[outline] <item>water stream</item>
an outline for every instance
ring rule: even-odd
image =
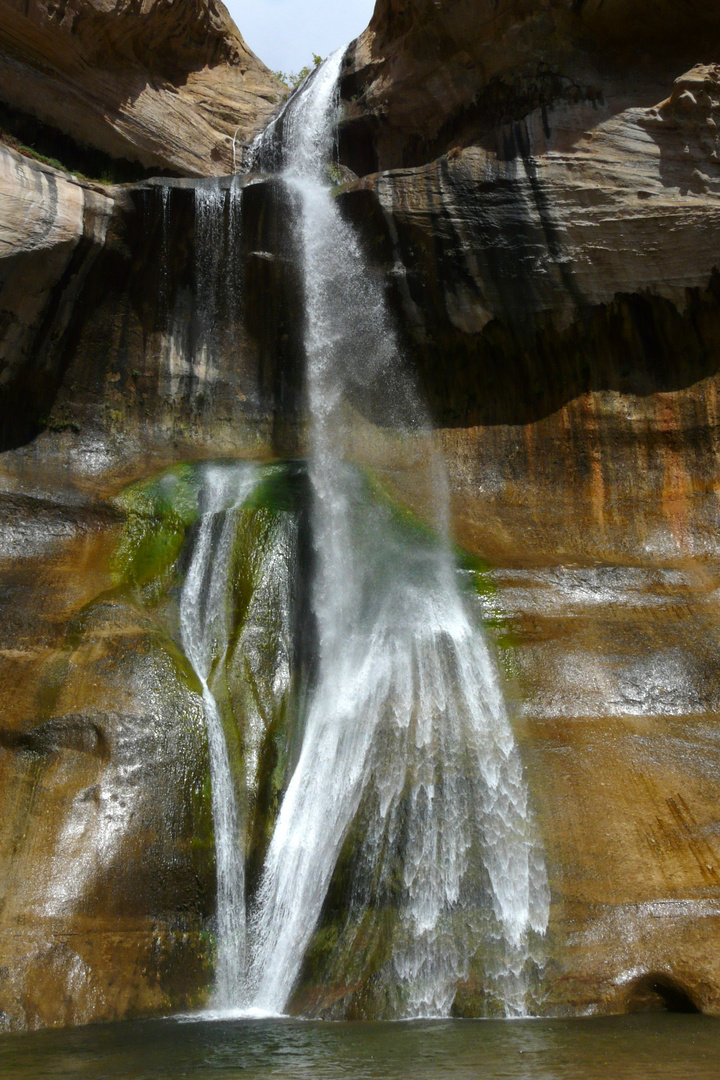
[[[201,683],[207,730],[217,871],[217,950],[214,1003],[217,1008],[230,1008],[243,999],[246,968],[245,895],[243,846],[234,779],[220,713],[209,683],[214,666],[224,661],[230,636],[228,594],[228,581],[235,528],[235,511],[249,495],[256,482],[257,474],[252,465],[239,464],[233,467],[209,466],[205,468],[200,496],[200,522],[180,601],[181,635],[183,648]]]
[[[218,853],[218,937],[217,1002],[279,1014],[287,1007],[342,859],[346,907],[331,964],[336,982],[351,968],[373,984],[383,1016],[448,1016],[460,984],[479,977],[496,1014],[524,1015],[533,941],[547,925],[548,889],[542,853],[535,837],[521,764],[492,658],[467,596],[460,590],[448,529],[448,492],[428,415],[401,353],[383,292],[332,195],[329,179],[337,119],[337,86],[343,53],[338,53],[317,70],[256,145],[256,169],[281,172],[294,204],[305,296],[306,403],[309,426],[310,516],[315,563],[311,594],[319,660],[301,721],[302,741],[278,813],[256,894],[243,897],[242,846],[222,725],[208,683],[212,664],[227,646],[223,597],[233,516],[228,510],[249,489],[251,473],[206,474],[203,514],[182,599],[184,647],[203,684],[212,767],[213,807]],[[371,948],[368,944],[367,913],[391,911]],[[244,906],[249,908],[246,957]]]
[[[234,326],[234,315],[239,311],[241,295],[241,271],[238,245],[234,242],[238,236],[241,220],[242,188],[234,177],[226,191],[211,183],[195,187],[195,295],[197,320],[196,333],[196,367],[212,367],[216,353],[227,346],[220,329]]]

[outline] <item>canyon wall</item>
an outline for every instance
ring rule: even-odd
[[[248,48],[220,0],[118,0],[76,0],[59,4],[36,0],[2,0],[0,7],[0,102],[17,122],[27,116],[78,145],[161,172],[195,176],[224,174],[233,170],[233,141],[246,142],[263,124],[286,90]]]
[[[718,465],[720,162],[720,18],[713,4],[578,3],[412,4],[380,0],[369,28],[350,50],[343,86],[347,104],[340,145],[344,163],[361,177],[341,195],[387,275],[407,341],[435,415],[451,478],[455,533],[461,545],[491,560],[497,585],[497,611],[512,627],[511,668],[528,769],[547,845],[553,898],[546,1002],[558,1011],[620,1011],[682,1000],[716,1013],[719,1004],[720,860],[715,773],[718,693]]]
[[[718,774],[720,263],[720,17],[712,3],[379,1],[369,29],[351,47],[344,68],[340,203],[386,283],[402,337],[431,406],[450,477],[454,536],[466,555],[484,560],[482,606],[500,663],[546,852],[553,901],[539,1011],[571,1015],[682,1005],[720,1013],[720,832]],[[247,175],[213,184],[182,179],[123,186],[92,184],[0,147],[0,304],[2,545],[0,681],[7,701],[0,736],[3,799],[0,1008],[8,1028],[155,1013],[202,1002],[207,995],[214,882],[204,731],[198,687],[178,646],[177,592],[194,518],[192,484],[177,463],[223,456],[269,460],[303,453],[300,299],[285,193],[271,180]],[[236,118],[245,139],[279,92],[216,5],[150,5],[138,15],[77,3],[55,29],[50,14],[3,5],[3,68],[23,76],[0,84],[3,100],[112,155],[195,176],[229,171]],[[48,50],[63,33],[101,81],[110,64],[142,91],[113,102]],[[340,1014],[351,989],[312,987],[310,973],[297,1001]],[[66,127],[45,89],[42,108],[32,89],[63,78],[73,100]],[[219,88],[209,113],[192,104],[210,84]],[[166,104],[172,97],[179,119],[168,135]],[[208,232],[213,200],[223,225]]]

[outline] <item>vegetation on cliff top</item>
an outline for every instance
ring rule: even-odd
[[[318,54],[313,53],[312,58],[313,62],[312,66],[306,64],[297,72],[286,73],[280,70],[271,72],[278,80],[290,89],[294,89],[316,68],[323,62],[324,58]]]

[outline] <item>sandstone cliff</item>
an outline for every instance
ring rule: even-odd
[[[249,50],[220,0],[145,0],[139,5],[129,0],[75,0],[60,5],[36,1],[2,0],[0,7],[0,101],[71,137],[78,143],[156,170],[191,175],[220,175],[233,169],[232,141],[235,134],[240,142],[248,139],[273,110],[284,88]]]
[[[547,1005],[562,1011],[619,1011],[684,1001],[716,1013],[720,1007],[720,889],[714,742],[718,696],[719,469],[717,404],[720,364],[720,15],[715,4],[580,3],[409,3],[379,0],[371,25],[348,54],[342,158],[361,178],[341,196],[387,274],[407,340],[435,412],[451,478],[457,535],[465,546],[492,560],[498,591],[495,609],[512,627],[512,665],[527,761],[550,854],[553,898]]]
[[[344,79],[343,163],[358,175],[338,196],[386,280],[402,334],[431,404],[450,477],[454,534],[465,551],[486,561],[480,601],[501,663],[548,859],[553,904],[541,1011],[572,1014],[682,1005],[720,1013],[720,865],[717,750],[720,626],[720,145],[720,17],[711,3],[379,1],[372,24],[348,56]],[[0,678],[10,697],[0,737],[4,798],[1,1005],[9,1027],[147,1014],[201,999],[207,987],[206,927],[213,887],[198,693],[179,652],[173,602],[192,518],[183,471],[143,480],[174,462],[213,457],[273,458],[302,453],[299,284],[283,189],[261,178],[157,182],[113,188],[81,183],[5,150],[0,158],[2,323],[2,640]],[[179,44],[162,54],[163,76],[187,87],[230,61],[219,30],[197,71]],[[146,31],[119,13],[113,48],[132,72],[147,71]],[[307,985],[301,991],[319,1013],[353,1011],[353,987]],[[61,891],[53,859],[60,850],[77,869],[75,892]],[[153,802],[159,769],[192,778]],[[203,173],[203,163],[189,164],[156,150],[166,166]],[[472,1013],[479,988],[467,985],[457,1008]],[[142,142],[125,104],[126,147]],[[27,831],[39,806],[43,827]],[[125,769],[142,761],[131,786]]]
[[[177,591],[197,506],[197,476],[175,463],[213,457],[270,457],[296,445],[298,294],[286,234],[287,209],[277,185],[177,180],[123,187],[90,185],[0,146],[0,177],[3,211],[0,233],[0,417],[0,622],[0,682],[5,700],[0,728],[0,953],[5,973],[0,983],[0,1031],[157,1014],[203,1004],[210,987],[215,874],[204,717],[198,682],[178,645]],[[225,226],[218,229],[217,203],[227,208]],[[171,466],[158,482],[151,476]]]
[[[473,0],[378,0],[370,26],[351,48],[344,90],[349,99],[346,128],[356,128],[352,141],[356,155],[364,149],[381,169],[424,163],[455,147],[470,145],[489,135],[491,141],[505,122],[522,119],[541,106],[578,103],[601,104],[612,114],[628,106],[650,106],[660,100],[657,92],[694,63],[715,60],[720,36],[720,14],[711,2],[654,3],[650,0],[548,0],[544,2]]]

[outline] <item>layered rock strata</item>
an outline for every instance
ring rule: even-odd
[[[59,5],[36,0],[28,4],[17,0],[0,2],[0,100],[83,144],[156,170],[194,176],[221,175],[234,169],[233,145],[247,140],[263,123],[278,103],[284,88],[248,48],[220,0],[145,0],[139,5],[129,0],[113,3],[96,0],[77,0]]]
[[[4,184],[6,214],[0,234],[0,301],[4,314],[0,330],[0,445],[5,448],[24,446],[18,460],[34,460],[37,449],[32,440],[41,433],[64,440],[63,462],[83,472],[118,474],[124,461],[130,478],[149,469],[153,458],[161,463],[177,458],[229,454],[263,455],[292,447],[299,406],[299,351],[297,331],[301,302],[287,226],[287,199],[280,185],[227,178],[217,185],[183,180],[115,187],[87,184],[0,146],[0,184]],[[44,448],[39,456],[49,465]]]
[[[422,164],[455,147],[474,144],[509,121],[520,120],[542,106],[591,102],[604,104],[614,113],[630,106],[648,106],[658,101],[657,90],[695,63],[715,60],[720,37],[720,13],[709,1],[656,4],[649,0],[549,0],[545,2],[521,0],[378,0],[369,28],[352,44],[344,87],[348,105],[345,129],[353,132],[353,153],[366,163],[363,172],[371,171],[371,162],[381,169]]]
[[[351,50],[343,88],[347,101],[342,160],[362,176],[341,198],[386,272],[410,351],[433,406],[452,482],[455,532],[462,545],[492,561],[498,591],[488,608],[500,622],[497,640],[508,671],[549,860],[553,898],[546,973],[546,1008],[563,1013],[615,1012],[650,1007],[720,1009],[720,890],[716,776],[718,525],[718,397],[720,362],[720,173],[718,129],[720,30],[714,5],[681,5],[666,22],[655,14],[642,36],[648,47],[627,78],[623,65],[647,4],[380,4],[368,31]]]
[[[381,3],[346,67],[342,159],[358,176],[338,196],[386,281],[400,327],[435,416],[450,478],[453,532],[462,548],[490,564],[478,600],[501,664],[546,852],[553,901],[539,1011],[571,1015],[667,1007],[720,1012],[720,862],[717,753],[718,680],[720,303],[718,122],[720,82],[717,11],[709,4],[666,5],[631,3]],[[0,748],[6,793],[2,1008],[11,1027],[146,1014],[200,999],[207,990],[212,871],[206,843],[207,803],[187,793],[206,773],[197,689],[179,653],[172,606],[193,519],[157,518],[117,495],[127,483],[183,458],[285,456],[302,452],[300,292],[284,194],[274,182],[248,177],[213,188],[185,181],[109,189],[80,183],[4,152],[3,311],[2,600],[5,616],[0,678],[10,697]],[[297,998],[323,1014],[341,1015],[355,988],[305,985]],[[126,536],[136,536],[156,575],[117,567]],[[56,888],[58,859],[83,869],[73,896]],[[224,227],[203,240],[205,198],[219,200]],[[179,780],[159,809],[149,803],[160,769]],[[647,52],[627,76],[628,52],[645,20]],[[197,302],[215,289],[213,336]],[[467,985],[459,996],[470,1013],[482,988]],[[163,540],[149,556],[142,544],[157,531]],[[163,879],[147,882],[141,854]],[[108,949],[125,958],[108,968]]]
[[[138,575],[125,576],[116,556],[125,518],[121,509],[54,488],[50,496],[3,493],[1,501],[0,606],[3,627],[0,654],[3,712],[0,736],[2,823],[0,834],[0,945],[3,959],[0,986],[0,1029],[15,1030],[155,1013],[198,1004],[209,979],[210,947],[206,928],[214,905],[214,861],[207,775],[207,745],[198,688],[186,660],[153,614],[143,609]]]
[[[0,608],[3,614],[0,671],[4,707],[0,736],[3,807],[0,872],[0,1027],[11,1030],[162,1013],[206,1002],[211,980],[215,883],[204,718],[199,685],[179,647],[176,606],[164,614],[196,513],[163,502],[172,475],[151,499],[144,491],[116,500],[128,483],[177,460],[223,456],[266,457],[289,445],[290,418],[297,415],[297,369],[291,353],[289,315],[299,308],[287,248],[282,199],[271,200],[271,185],[215,187],[188,181],[115,188],[89,184],[0,148],[0,173],[5,189],[0,265],[2,307],[1,428],[5,452],[0,467]],[[230,221],[223,227],[205,199],[222,199],[244,245],[229,251]],[[213,297],[212,326],[197,295]]]

